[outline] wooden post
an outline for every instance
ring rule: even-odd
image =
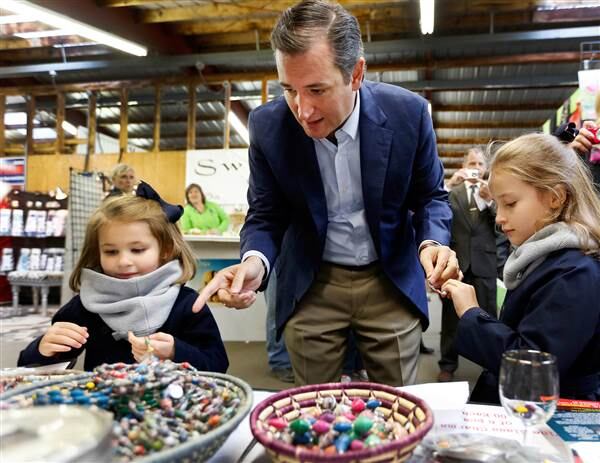
[[[268,100],[268,80],[266,77],[262,79],[261,92],[261,104],[265,104]]]
[[[27,102],[26,106],[27,110],[26,133],[26,155],[34,154],[33,133],[33,129],[35,113],[35,96],[30,94],[27,98]]]
[[[64,153],[64,139],[65,141],[63,124],[65,119],[65,96],[63,92],[58,92],[56,100],[56,134],[57,136],[56,141],[56,145],[55,154]]]
[[[88,131],[87,148],[85,160],[84,165],[84,171],[89,171],[89,159],[91,155],[95,154],[96,134],[96,115],[97,97],[95,92],[91,92],[89,95],[88,106]]]
[[[6,95],[0,95],[0,156],[6,155],[5,148],[6,141],[5,138],[5,125],[4,121],[5,115],[6,99]]]
[[[224,83],[225,93],[225,109],[224,132],[224,138],[223,149],[229,149],[230,143],[230,129],[229,114],[231,110],[231,84],[228,80]]]
[[[123,155],[127,152],[128,140],[128,88],[120,88],[120,120],[119,143],[119,150],[118,163],[121,163]]]
[[[160,135],[161,113],[161,89],[160,85],[155,85],[155,97],[154,120],[153,145],[153,151],[156,152],[160,151]]]
[[[188,109],[187,132],[187,150],[194,150],[196,146],[196,87],[193,82],[188,85]]]

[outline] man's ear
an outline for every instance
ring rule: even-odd
[[[361,86],[366,68],[366,61],[364,57],[360,57],[355,66],[352,73],[352,78],[351,82],[353,91],[357,91]]]

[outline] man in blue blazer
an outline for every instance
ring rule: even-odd
[[[443,168],[436,152],[435,139],[426,100],[398,87],[363,80],[366,69],[358,21],[340,6],[317,0],[300,2],[284,12],[272,34],[279,79],[285,95],[254,110],[249,117],[250,149],[249,211],[241,235],[242,263],[221,271],[202,293],[195,307],[216,291],[226,305],[243,309],[253,302],[256,290],[263,289],[274,261],[277,278],[277,329],[284,335],[297,384],[334,381],[340,378],[348,331],[352,328],[369,377],[374,381],[396,385],[415,382],[421,330],[427,328],[428,318],[425,278],[438,289],[444,281],[460,273],[455,253],[448,248],[451,212],[443,185]]]

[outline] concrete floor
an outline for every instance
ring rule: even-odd
[[[291,384],[282,382],[270,374],[264,342],[225,342],[230,362],[230,367],[228,373],[241,378],[248,382],[254,389],[278,390],[291,387]],[[423,338],[426,345],[435,349],[435,353],[431,355],[421,355],[417,383],[423,383],[436,382],[438,372],[439,346],[441,311],[441,303],[437,296],[432,296],[430,303],[430,317],[431,323],[428,331],[423,334]],[[27,341],[4,342],[5,336],[0,336],[0,368],[15,367],[19,352],[27,345]],[[466,360],[461,358],[459,367],[454,378],[461,381],[468,381],[472,388],[481,370],[478,366]],[[81,358],[75,368],[82,368]],[[4,321],[0,320],[0,325]]]

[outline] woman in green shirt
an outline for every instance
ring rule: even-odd
[[[187,203],[179,223],[183,233],[194,234],[221,234],[229,227],[229,217],[220,206],[215,203],[206,200],[205,196],[202,189],[199,185],[194,183],[189,185],[185,190],[185,194]]]

